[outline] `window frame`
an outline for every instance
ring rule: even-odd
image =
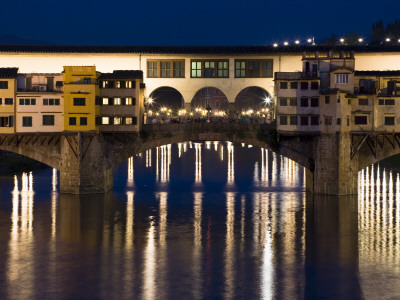
[[[234,61],[235,73],[235,78],[273,78],[274,70],[274,68],[273,59],[235,59]],[[256,74],[258,71],[258,76],[251,76],[250,64],[258,63]],[[244,63],[244,68],[243,66]]]
[[[190,78],[229,78],[229,59],[191,59],[190,62]],[[220,69],[219,67],[220,63],[226,63],[226,68],[224,68]],[[205,70],[211,70],[212,72],[212,76],[209,75],[208,71]],[[218,71],[222,71],[222,76],[220,76],[220,72]],[[194,69],[193,67],[195,63],[196,64]],[[214,65],[211,68],[210,64]],[[208,65],[207,69],[206,65]],[[227,76],[224,75],[226,74]]]

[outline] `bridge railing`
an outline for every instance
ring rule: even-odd
[[[164,133],[168,132],[172,134],[188,133],[207,132],[228,132],[237,131],[252,132],[256,132],[260,129],[267,130],[271,130],[276,129],[276,124],[261,124],[239,123],[179,123],[175,124],[149,124],[143,125],[143,132]]]

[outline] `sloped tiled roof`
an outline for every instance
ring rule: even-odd
[[[142,71],[134,70],[116,70],[111,73],[101,73],[101,76],[100,74],[99,79],[143,79],[143,73]]]
[[[386,76],[400,76],[400,70],[386,71],[376,71],[373,70],[369,71],[355,71],[355,76],[379,76],[377,77]]]
[[[349,46],[340,45],[334,46],[323,46],[317,45],[313,46],[293,45],[273,47],[274,46],[65,46],[31,45],[27,46],[15,45],[0,45],[0,52],[11,52],[26,53],[30,52],[39,53],[131,53],[154,54],[281,54],[290,54],[301,53],[304,51],[327,51],[331,50],[338,51],[353,51],[356,53],[367,53],[400,52],[400,45],[371,45]]]
[[[19,68],[0,68],[0,78],[7,79],[15,78],[17,77],[18,69]]]

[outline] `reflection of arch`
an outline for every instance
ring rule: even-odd
[[[204,108],[209,107],[214,110],[227,110],[229,105],[228,99],[224,92],[222,92],[219,88],[211,87],[204,87],[197,91],[193,97],[191,103],[191,107],[199,107]]]
[[[263,88],[255,86],[251,86],[243,89],[239,92],[235,99],[235,111],[246,111],[250,109],[254,110],[254,111],[267,106],[266,99],[272,99],[272,98],[268,91]]]
[[[160,108],[161,107],[167,107],[173,109],[171,110],[176,110],[180,109],[184,107],[184,99],[182,95],[179,91],[174,88],[166,86],[162,87],[160,87],[152,91],[151,95],[150,93],[150,99],[151,97],[153,101],[152,104],[156,110]]]

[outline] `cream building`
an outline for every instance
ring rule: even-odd
[[[64,110],[63,87],[63,79],[61,73],[31,73],[29,74],[18,74],[17,82],[16,105],[16,132],[60,132],[64,131]]]

